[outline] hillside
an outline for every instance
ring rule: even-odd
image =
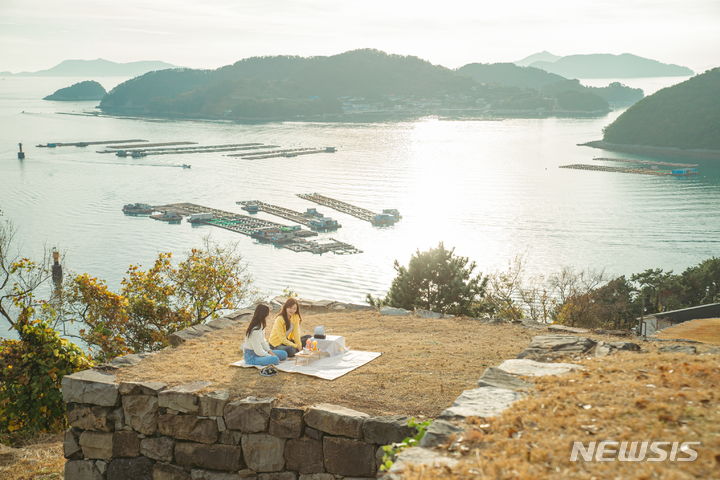
[[[495,84],[514,87],[529,88],[538,89],[551,84],[568,80],[561,76],[537,68],[527,67],[523,67],[510,63],[496,63],[492,64],[472,63],[461,67],[456,71],[463,75],[469,76],[481,83]]]
[[[463,66],[456,71],[460,74],[469,76],[479,83],[538,90],[545,96],[556,99],[566,96],[567,92],[581,93],[588,100],[594,97],[598,109],[607,107],[601,99],[613,106],[629,105],[643,98],[643,93],[641,89],[633,89],[616,82],[604,87],[588,87],[581,85],[578,80],[570,80],[564,77],[533,67],[523,67],[510,63],[482,64],[474,63]]]
[[[573,55],[562,57],[554,61],[537,61],[528,65],[537,68],[569,78],[623,78],[646,77],[679,76],[693,75],[693,71],[686,67],[670,64],[665,64],[658,61],[626,53],[621,55],[603,54]]]
[[[68,87],[62,88],[43,98],[44,100],[65,101],[78,101],[101,100],[106,93],[106,91],[102,85],[95,81],[82,81],[74,84]]]
[[[604,129],[604,142],[615,144],[639,145],[658,147],[671,147],[685,149],[705,149],[720,150],[720,68],[715,68],[679,84],[659,91],[635,104]]]
[[[66,60],[55,66],[49,69],[33,72],[23,72],[14,74],[20,76],[76,76],[80,77],[87,76],[95,77],[102,76],[134,76],[141,75],[150,71],[161,70],[175,68],[175,66],[161,61],[140,61],[125,63],[119,63],[97,58],[96,60]]]
[[[467,76],[416,57],[395,55],[365,48],[327,57],[301,57],[285,56],[248,58],[216,70],[175,69],[149,73],[119,85],[104,98],[99,107],[106,113],[124,115],[144,115],[162,117],[243,120],[383,120],[391,118],[409,118],[427,115],[484,115],[496,113],[539,116],[556,114],[581,115],[604,113],[609,110],[607,102],[594,96],[594,102],[584,91],[579,102],[576,94],[559,102],[555,96],[511,85],[480,84]],[[538,71],[535,75],[548,76]]]

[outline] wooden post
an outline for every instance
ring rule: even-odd
[[[59,263],[60,255],[57,250],[53,250],[52,255],[53,259],[52,272],[52,279],[56,289],[60,289],[62,285],[63,277],[63,272],[61,264]]]

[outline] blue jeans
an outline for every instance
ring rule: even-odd
[[[272,350],[277,356],[268,355],[266,356],[260,356],[256,355],[254,351],[250,349],[244,349],[244,360],[246,364],[251,365],[258,365],[262,366],[273,365],[277,365],[281,361],[287,359],[287,353],[283,351],[279,350]]]
[[[279,350],[286,352],[287,356],[294,357],[299,350],[293,346],[281,345],[276,346],[270,345],[271,349],[275,352]],[[305,335],[301,337],[301,346],[304,346],[307,339],[311,338],[311,335]]]

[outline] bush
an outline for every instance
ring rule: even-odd
[[[0,438],[12,439],[21,435],[59,431],[65,427],[65,410],[60,389],[62,377],[77,371],[89,368],[92,364],[79,347],[63,338],[44,321],[35,320],[30,322],[16,324],[14,328],[19,333],[19,340],[1,340],[0,345]]]
[[[376,299],[368,294],[368,302],[377,306],[382,304],[411,310],[417,308],[442,313],[460,315],[475,315],[475,309],[485,292],[487,281],[482,275],[472,275],[477,265],[466,257],[456,256],[453,249],[447,250],[441,242],[438,247],[424,252],[417,251],[412,257],[407,268],[395,261],[394,267],[397,273],[389,291],[384,299]]]
[[[236,308],[249,297],[251,281],[243,261],[233,248],[225,248],[206,242],[204,248],[191,250],[186,259],[173,266],[170,253],[161,253],[150,268],[144,270],[135,265],[130,266],[118,293],[111,291],[103,281],[86,274],[74,276],[65,288],[65,321],[80,321],[84,326],[79,332],[95,359],[103,362],[124,354],[159,350],[169,345],[168,336],[175,332],[217,317],[222,310]]]

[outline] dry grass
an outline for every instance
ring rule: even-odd
[[[162,351],[133,367],[122,369],[118,375],[119,380],[157,380],[173,385],[201,379],[211,381],[211,389],[228,389],[235,398],[251,395],[276,397],[281,405],[304,406],[325,402],[342,405],[371,414],[404,414],[418,416],[435,416],[450,405],[462,391],[473,387],[486,367],[496,365],[505,359],[514,357],[527,346],[534,332],[520,326],[508,325],[486,325],[465,318],[435,319],[382,316],[372,311],[304,315],[303,331],[312,332],[315,325],[324,325],[328,334],[345,336],[347,346],[353,349],[383,352],[380,357],[333,382],[298,374],[280,373],[273,377],[261,377],[256,369],[230,367],[229,364],[243,358],[240,349],[246,324],[211,333],[173,349]]]
[[[661,330],[656,336],[659,338],[669,339],[678,338],[694,340],[717,345],[720,345],[720,318],[711,318],[709,319],[700,319],[684,322],[674,326]]]
[[[517,403],[502,415],[492,419],[478,419],[463,440],[449,448],[461,456],[461,464],[451,472],[441,469],[415,471],[405,475],[410,479],[549,479],[561,478],[584,479],[682,479],[689,478],[720,479],[720,408],[720,356],[630,352],[582,361],[589,369],[558,377],[547,377],[536,380],[536,394]],[[693,462],[571,462],[569,458],[573,441],[699,441],[698,458]]]
[[[11,448],[0,445],[0,478],[4,480],[59,480],[63,478],[65,459],[63,455],[62,435],[54,435],[52,436],[45,436],[28,441],[26,446],[21,446],[17,448]]]

